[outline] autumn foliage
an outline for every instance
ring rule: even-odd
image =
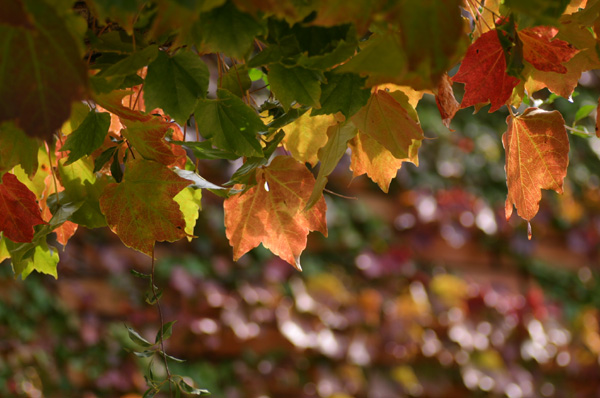
[[[90,1],[71,7],[70,1],[51,4],[37,0],[1,0],[0,23],[0,260],[10,257],[15,274],[25,277],[34,270],[56,276],[57,251],[47,243],[52,232],[63,246],[79,227],[95,228],[107,226],[128,246],[151,256],[155,242],[193,238],[202,192],[224,197],[226,234],[236,260],[260,243],[297,268],[311,230],[327,235],[325,191],[329,175],[349,149],[353,177],[365,174],[385,192],[404,161],[418,165],[418,150],[427,143],[415,108],[423,95],[435,95],[442,123],[449,128],[457,110],[473,106],[476,111],[490,104],[489,112],[508,112],[507,129],[502,138],[506,153],[507,219],[515,209],[524,220],[530,221],[538,211],[542,188],[562,193],[568,163],[569,139],[559,111],[532,106],[537,92],[543,89],[570,98],[582,73],[600,67],[597,30],[600,13],[599,0],[530,2],[457,0],[340,2],[332,0],[314,2],[229,0],[182,2],[165,0],[121,2]],[[234,161],[238,168],[225,183],[208,182],[198,174],[200,162]]]

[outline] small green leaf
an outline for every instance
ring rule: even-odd
[[[211,160],[216,159],[223,159],[234,160],[239,158],[239,155],[213,147],[210,141],[193,142],[185,141],[171,141],[172,144],[182,145],[192,149],[194,154],[197,159],[207,159]]]
[[[60,151],[70,151],[67,162],[64,165],[69,165],[83,157],[91,154],[102,145],[110,126],[110,114],[102,111],[102,113],[91,110],[78,128],[69,135],[65,143]]]
[[[176,121],[181,125],[185,124],[196,106],[198,99],[206,97],[209,81],[209,72],[207,66],[197,54],[190,51],[179,51],[175,56],[170,57],[164,52],[160,52],[156,60],[149,65],[144,87],[144,98],[147,109],[161,108]]]
[[[334,114],[340,111],[348,119],[361,109],[368,101],[371,93],[369,89],[365,89],[364,86],[366,79],[352,73],[345,73],[339,74],[331,72],[326,72],[327,83],[322,85],[322,90],[320,99],[321,109],[312,109],[311,116],[329,114]]]
[[[118,152],[117,150],[114,154],[113,161],[110,167],[111,174],[117,183],[121,182],[123,178],[123,173],[118,157]]]
[[[164,324],[161,329],[162,331],[162,339],[163,341],[168,339],[172,334],[172,328],[174,324],[177,321],[171,321],[169,322]],[[161,339],[161,332],[160,329],[157,333],[155,340],[155,343],[158,343]]]
[[[141,50],[136,52],[111,65],[111,66],[101,71],[98,76],[105,78],[110,77],[124,77],[136,73],[137,71],[151,63],[158,55],[159,51],[157,45],[151,45]]]
[[[208,390],[195,388],[189,385],[185,382],[183,378],[181,378],[178,383],[182,391],[188,394],[195,395],[211,394]]]
[[[580,108],[576,111],[574,122],[577,122],[589,116],[591,112],[595,110],[597,107],[597,105],[585,105]]]
[[[129,338],[135,343],[143,347],[152,347],[154,344],[151,343],[140,335],[138,332],[131,328],[127,326],[126,327],[128,331]]]
[[[162,351],[158,351],[161,356],[165,356],[169,359],[175,361],[173,362],[182,363],[186,362],[185,360],[174,357],[170,355],[166,354]]]
[[[133,353],[134,355],[141,358],[147,358],[153,356],[156,352],[153,350],[146,350],[141,352],[133,351]]]
[[[236,153],[240,156],[262,156],[262,150],[256,135],[267,130],[257,113],[239,98],[226,90],[221,89],[217,91],[218,100],[200,100],[195,110],[194,115],[197,123],[204,138],[211,139],[214,145],[224,150]]]
[[[95,173],[101,170],[108,161],[110,161],[111,157],[113,156],[115,152],[118,147],[114,146],[109,148],[104,151],[95,159],[94,164],[94,168],[93,172]]]
[[[289,110],[291,104],[295,102],[304,105],[320,108],[321,83],[324,79],[322,72],[311,70],[298,66],[289,68],[281,64],[270,64],[268,77],[270,82],[271,89],[286,111]]]

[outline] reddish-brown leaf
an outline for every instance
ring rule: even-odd
[[[301,270],[299,258],[307,243],[307,236],[310,231],[319,231],[327,236],[326,218],[325,220],[326,206],[323,196],[308,212],[304,209],[314,187],[315,179],[304,165],[287,156],[280,156],[273,159],[269,166],[258,170],[256,174],[257,185],[246,192],[232,196],[224,202],[226,234],[233,249],[233,257],[235,261],[261,243],[268,249],[295,267]]]
[[[186,224],[178,203],[172,199],[191,182],[180,177],[164,165],[153,161],[139,159],[134,161],[129,161],[122,182],[109,184],[100,198],[100,206],[102,213],[106,216],[107,222],[112,231],[118,235],[125,245],[151,256],[155,241],[174,241],[186,236],[184,231]]]
[[[513,88],[519,83],[519,79],[513,77],[506,74],[506,62],[503,49],[497,35],[497,30],[492,30],[483,34],[469,47],[457,73],[451,80],[458,82],[465,83],[465,93],[461,103],[461,108],[491,102],[490,113],[498,110],[510,98]]]
[[[37,203],[35,194],[32,192],[12,174],[6,173],[1,177],[0,190],[0,232],[7,238],[15,242],[32,242],[34,234],[34,226],[45,223],[41,216],[40,208]]]
[[[528,28],[518,32],[519,37],[523,43],[523,58],[534,66],[537,70],[555,72],[563,74],[567,73],[567,68],[562,64],[570,60],[579,51],[564,40],[554,38],[559,31],[555,27],[539,26],[538,27]]]
[[[557,111],[550,112],[536,108],[527,108],[524,113],[516,117],[508,116],[507,120],[508,128],[502,139],[506,154],[506,169],[508,192],[505,209],[507,220],[512,214],[514,204],[520,217],[528,221],[537,214],[541,197],[541,189],[551,189],[561,194],[563,190],[563,180],[566,175],[568,163],[569,142],[562,115]]]
[[[456,101],[452,87],[452,81],[447,74],[444,74],[441,79],[435,95],[436,103],[441,116],[443,124],[450,130],[450,124],[457,111],[460,109],[460,104]]]
[[[152,117],[151,119],[141,121],[122,119],[122,123],[125,125],[126,129],[122,130],[121,133],[137,151],[143,157],[149,160],[153,160],[166,165],[169,165],[178,160],[164,139],[164,136],[170,128],[171,124],[163,121],[161,117]]]

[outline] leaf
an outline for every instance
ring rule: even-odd
[[[523,43],[523,57],[537,69],[543,71],[549,71],[564,74],[567,72],[567,68],[562,64],[570,60],[573,56],[580,52],[564,40],[554,38],[558,32],[558,29],[545,26],[531,28],[525,29],[518,32],[519,37]]]
[[[144,338],[136,331],[130,327],[126,326],[128,333],[129,337],[131,341],[145,348],[150,347],[154,345]]]
[[[247,105],[239,98],[225,90],[219,88],[217,92],[218,100],[200,100],[195,110],[194,114],[201,133],[205,139],[212,139],[212,143],[217,147],[227,151],[233,152],[241,156],[262,156],[262,149],[256,135],[267,130],[254,110]]]
[[[205,179],[193,171],[186,170],[182,170],[175,167],[174,171],[177,175],[187,180],[189,180],[194,183],[189,186],[198,190],[200,189],[219,190],[226,190],[226,188],[221,187],[210,182]]]
[[[65,25],[63,19],[57,15],[54,9],[44,1],[25,0],[18,3],[23,4],[26,12],[14,16],[15,20],[10,24],[0,23],[0,98],[2,102],[0,109],[0,122],[11,120],[28,135],[42,138],[51,142],[54,133],[69,118],[72,102],[84,99],[88,86],[87,72],[76,42]]]
[[[234,58],[242,58],[250,51],[254,38],[262,32],[263,28],[261,24],[250,15],[239,11],[232,2],[228,1],[222,6],[214,9],[206,13],[201,14],[200,21],[195,24],[201,42],[206,44],[212,49],[224,52],[227,55]]]
[[[349,141],[348,145],[352,151],[350,168],[353,172],[353,178],[366,173],[369,178],[379,185],[382,191],[387,193],[392,179],[396,177],[398,171],[404,161],[409,161],[418,165],[417,150],[422,141],[415,141],[414,148],[410,148],[414,155],[407,159],[397,159],[391,153],[383,147],[375,140],[366,134],[359,132],[356,136]]]
[[[378,90],[371,95],[368,103],[351,119],[361,132],[369,135],[390,152],[398,159],[405,159],[410,157],[410,148],[415,141],[421,141],[424,137],[416,112],[408,102],[408,98],[399,91],[391,93],[382,90]]]
[[[574,118],[574,122],[577,122],[589,116],[591,112],[595,110],[598,107],[595,105],[585,105],[580,108],[577,111]]]
[[[197,395],[210,394],[209,390],[195,388],[187,384],[183,378],[181,378],[178,383],[179,387],[184,393],[193,395]]]
[[[328,82],[322,85],[320,101],[321,109],[312,109],[311,116],[329,114],[334,114],[340,111],[347,119],[352,116],[367,103],[370,96],[370,90],[363,87],[366,79],[352,73],[345,73],[339,74],[332,72],[328,72],[324,74]]]
[[[320,166],[319,170],[313,190],[306,206],[306,211],[313,206],[322,198],[322,193],[328,181],[328,177],[333,171],[346,151],[348,141],[352,139],[358,132],[356,126],[349,121],[334,125],[328,128],[327,132],[328,140],[326,145],[318,151],[318,155]]]
[[[35,194],[32,192],[12,174],[6,173],[0,179],[0,231],[6,237],[14,242],[32,242],[34,235],[34,225],[47,224],[41,217],[40,209],[37,203]]]
[[[164,139],[165,135],[171,127],[169,123],[165,122],[159,117],[154,117],[146,121],[126,120],[122,121],[126,128],[121,131],[122,136],[128,140],[131,145],[140,155],[146,159],[155,161],[167,165],[174,163],[177,159],[169,146]]]
[[[43,240],[39,245],[35,246],[32,255],[19,261],[12,260],[13,270],[16,276],[21,275],[23,280],[27,278],[33,271],[50,275],[57,279],[57,267],[59,260],[58,252],[55,248],[51,247]]]
[[[66,165],[70,164],[85,156],[89,156],[97,149],[101,147],[108,132],[110,124],[110,114],[102,111],[102,113],[91,110],[78,128],[69,135],[64,145],[62,146],[61,151],[70,151]]]
[[[161,339],[161,331],[162,329],[162,339],[163,341],[168,339],[172,334],[172,329],[173,325],[178,321],[171,321],[162,325],[162,328],[157,332],[155,340],[155,344],[159,342]]]
[[[461,108],[491,102],[490,112],[496,111],[510,98],[513,88],[519,83],[519,79],[506,74],[506,62],[503,50],[499,40],[497,31],[493,30],[483,34],[469,47],[457,73],[451,78],[455,82],[465,83],[465,93],[461,103]]]
[[[107,220],[110,229],[119,236],[125,245],[146,254],[151,257],[155,241],[174,241],[186,236],[185,231],[186,223],[178,204],[172,199],[183,189],[192,183],[180,177],[165,166],[156,162],[140,159],[127,162],[127,166],[122,182],[109,184],[100,198],[100,207]]]
[[[292,103],[296,102],[305,105],[320,108],[321,84],[323,77],[319,72],[298,66],[290,67],[275,63],[269,65],[269,72],[268,77],[272,91],[285,109],[287,111]]]
[[[200,189],[195,189],[191,187],[187,187],[177,194],[173,199],[174,201],[178,203],[186,224],[184,230],[188,237],[188,241],[191,241],[191,239],[194,234],[194,229],[199,215],[199,211],[201,208],[201,200],[202,194]]]
[[[28,136],[12,122],[0,123],[0,179],[2,174],[10,170],[15,166],[20,164],[29,176],[33,176],[38,168],[38,142],[34,139]]]
[[[285,147],[295,159],[303,163],[309,163],[314,167],[318,162],[317,151],[327,143],[327,128],[337,122],[333,115],[326,115],[310,116],[307,112],[293,122],[283,127],[285,133],[284,144]]]
[[[458,57],[463,54],[467,46],[467,37],[464,31],[464,25],[460,8],[463,4],[463,0],[429,0],[427,1],[403,1],[399,2],[397,11],[403,48],[406,55],[408,72],[415,75],[410,80],[409,85],[416,88],[428,88],[432,89],[438,86],[441,78],[459,60]]]
[[[506,0],[504,4],[519,15],[519,23],[522,27],[538,25],[556,25],[558,22],[558,18],[562,15],[570,1],[571,0],[531,0],[527,1],[513,0]]]
[[[156,59],[159,54],[159,48],[155,45],[151,45],[141,50],[133,53],[113,64],[109,67],[100,71],[96,76],[105,78],[110,77],[125,77],[134,74],[139,70],[146,66]]]
[[[303,211],[315,184],[314,178],[305,166],[290,157],[280,156],[274,158],[268,167],[258,169],[256,175],[257,185],[245,192],[230,197],[224,201],[226,234],[233,249],[233,257],[236,261],[243,255],[261,243],[275,254],[300,270],[299,257],[306,246],[308,232],[316,230],[327,236],[326,218],[325,220],[326,204],[322,196],[311,210]]]
[[[190,51],[180,51],[172,57],[161,51],[156,60],[149,65],[144,85],[144,98],[147,110],[161,108],[181,125],[185,124],[194,110],[198,100],[206,97],[209,81],[209,69],[198,55]]]
[[[568,163],[569,142],[564,124],[564,120],[558,111],[546,111],[535,108],[527,108],[524,113],[516,117],[509,116],[507,120],[508,128],[502,139],[506,154],[506,169],[508,192],[505,209],[507,221],[513,213],[513,203],[517,209],[519,216],[528,221],[537,214],[541,197],[541,189],[552,189],[559,193],[563,192],[563,180],[566,175]]]
[[[203,141],[199,142],[191,141],[171,141],[172,144],[181,145],[185,146],[189,148],[193,151],[194,155],[197,159],[223,159],[234,160],[239,158],[239,156],[230,152],[219,149],[213,147],[210,141]]]
[[[460,104],[456,101],[452,87],[452,81],[447,74],[444,74],[437,88],[435,96],[437,106],[441,116],[443,124],[450,130],[450,124],[457,111],[460,109]]]
[[[252,82],[247,69],[245,65],[233,65],[222,77],[221,84],[221,88],[225,89],[237,96],[241,98],[245,96],[247,91],[251,88]],[[253,71],[257,71],[255,68]]]
[[[402,38],[397,34],[393,33],[389,33],[385,35],[374,34],[367,40],[364,46],[358,54],[353,57],[344,64],[337,68],[339,73],[348,72],[356,73],[362,76],[368,75],[366,87],[388,83],[405,84],[404,78],[407,71],[407,60],[406,55],[402,46]]]

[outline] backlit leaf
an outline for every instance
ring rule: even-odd
[[[4,173],[11,170],[15,166],[20,164],[27,174],[32,176],[38,168],[38,142],[34,139],[28,136],[12,122],[0,123],[0,176]]]
[[[122,182],[118,184],[109,184],[100,198],[100,207],[112,231],[118,235],[125,245],[146,254],[151,256],[155,241],[174,241],[186,236],[185,229],[186,223],[178,203],[172,199],[191,182],[180,177],[165,166],[156,162],[145,160],[128,161]]]
[[[41,216],[40,209],[37,203],[35,194],[31,191],[12,174],[6,173],[0,179],[0,231],[6,237],[14,242],[31,242],[34,235],[33,226],[46,223]]]
[[[201,203],[202,193],[200,189],[195,189],[191,187],[187,187],[178,193],[173,199],[174,201],[178,203],[185,220],[185,226],[184,231],[188,236],[188,240],[191,241],[191,238],[194,234],[194,228],[199,215],[199,211],[201,208]]]
[[[497,31],[493,30],[485,33],[480,37],[469,47],[457,73],[452,77],[452,81],[465,83],[465,93],[461,103],[461,108],[492,102],[489,112],[497,111],[510,98],[513,88],[519,83],[519,79],[506,74],[506,62],[504,52],[499,40]]]
[[[325,217],[326,205],[322,195],[315,206],[307,212],[304,209],[315,183],[314,178],[305,166],[290,157],[280,156],[273,159],[268,167],[258,169],[256,175],[257,185],[245,192],[233,196],[224,201],[226,234],[233,249],[233,257],[235,261],[261,243],[268,249],[295,267],[301,270],[299,258],[306,245],[308,232],[317,230],[327,236],[327,230]]]
[[[57,15],[54,9],[44,1],[27,0],[16,2],[23,4],[28,14],[15,15],[16,20],[11,24],[0,23],[0,117],[0,121],[13,120],[26,134],[50,141],[54,133],[69,118],[72,102],[84,99],[87,89],[87,72],[76,42],[65,25],[63,19]]]
[[[541,197],[541,189],[552,189],[559,193],[563,192],[563,180],[566,175],[568,163],[569,142],[562,115],[557,111],[551,112],[535,108],[527,108],[524,113],[516,117],[509,116],[507,120],[508,128],[502,139],[506,154],[506,169],[508,192],[505,209],[507,220],[512,214],[514,204],[520,217],[528,221],[537,214]]]
[[[447,74],[444,74],[441,79],[436,91],[435,97],[437,106],[441,116],[443,124],[450,130],[450,124],[457,111],[460,109],[460,105],[455,98],[452,88],[452,81]]]
[[[563,74],[567,72],[567,68],[562,64],[570,60],[579,51],[565,41],[555,38],[559,29],[543,26],[541,27],[528,28],[518,32],[519,37],[523,43],[523,58],[530,63],[538,70],[555,72]]]
[[[170,123],[165,122],[159,117],[155,117],[146,121],[136,121],[122,120],[126,128],[120,132],[129,142],[136,151],[143,157],[149,160],[153,160],[166,165],[169,165],[176,161],[177,157],[173,153],[171,149],[163,138],[170,128]]]
[[[320,99],[321,109],[312,109],[311,116],[329,114],[333,114],[340,112],[347,118],[352,116],[367,103],[370,96],[370,90],[364,88],[364,84],[366,79],[352,73],[343,73],[339,74],[332,72],[324,73],[328,83],[322,85]]]
[[[408,102],[408,98],[399,91],[391,93],[382,90],[378,90],[372,94],[369,102],[351,119],[361,132],[369,135],[390,152],[398,159],[405,159],[410,157],[410,148],[415,141],[421,141],[424,137],[416,112]]]
[[[198,55],[190,51],[180,51],[172,57],[161,51],[156,60],[149,65],[144,86],[144,98],[147,109],[160,108],[181,125],[185,124],[196,106],[198,99],[206,97],[209,81],[209,72],[207,66]]]
[[[318,163],[317,151],[327,143],[327,128],[336,123],[334,115],[328,115],[310,116],[307,112],[293,122],[283,127],[285,133],[284,144],[285,147],[295,159],[303,163],[310,163],[313,167]]]
[[[206,139],[210,139],[216,147],[235,153],[241,156],[262,156],[262,150],[256,134],[267,130],[265,126],[254,110],[247,105],[239,98],[226,90],[218,89],[217,94],[219,99],[211,100],[200,100],[195,110],[194,115],[201,133]]]

